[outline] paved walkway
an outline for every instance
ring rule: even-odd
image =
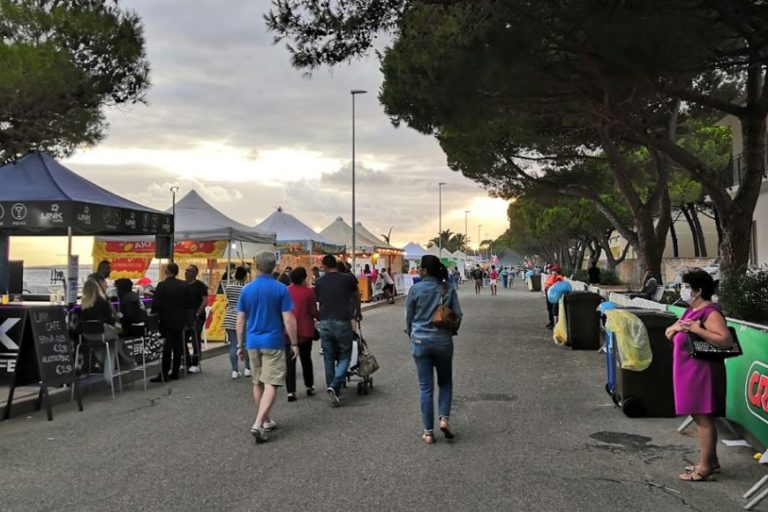
[[[676,481],[677,471],[697,457],[696,438],[675,433],[679,421],[672,419],[629,420],[613,407],[605,391],[602,355],[559,348],[549,340],[542,295],[524,291],[518,282],[516,291],[500,290],[498,297],[461,292],[465,321],[455,343],[455,405],[451,420],[459,435],[455,442],[421,443],[415,371],[403,332],[402,304],[381,307],[366,313],[364,333],[382,366],[370,395],[343,394],[344,408],[330,409],[323,394],[288,404],[281,393],[274,415],[280,425],[269,443],[255,446],[248,430],[255,416],[246,379],[230,380],[227,355],[206,362],[205,373],[166,385],[153,385],[146,394],[138,383],[113,402],[105,395],[87,397],[83,414],[69,404],[56,406],[54,422],[46,422],[42,412],[0,423],[0,473],[3,483],[0,510],[373,510],[502,510],[507,511],[738,510],[741,493],[763,474],[747,448],[720,448],[724,471],[717,482],[693,484]],[[322,374],[320,358],[315,349],[318,388]]]

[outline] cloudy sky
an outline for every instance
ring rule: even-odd
[[[376,100],[382,79],[376,59],[372,57],[330,70],[324,69],[307,78],[289,66],[289,52],[281,45],[274,46],[261,18],[270,6],[269,0],[195,0],[193,8],[188,0],[124,0],[120,4],[135,11],[143,18],[152,83],[147,104],[110,111],[108,137],[96,147],[79,151],[64,164],[103,187],[160,210],[171,206],[170,185],[180,186],[179,196],[193,189],[230,217],[249,225],[258,223],[279,206],[319,231],[339,216],[351,219],[351,89],[366,89],[370,94],[357,96],[357,219],[375,233],[385,233],[391,228],[393,241],[400,246],[412,240],[423,244],[438,231],[438,182],[443,181],[443,228],[464,233],[464,210],[470,210],[468,235],[474,247],[481,224],[481,238],[499,236],[506,227],[506,203],[489,197],[477,184],[446,168],[445,157],[435,140],[404,127],[395,129]],[[30,265],[63,262],[66,244],[47,239],[47,247],[61,246],[61,250],[34,251],[40,240],[14,239],[11,257],[23,257]],[[82,239],[74,247],[83,260],[90,258],[90,240]]]

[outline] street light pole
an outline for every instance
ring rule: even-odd
[[[481,229],[482,225],[480,223],[478,226],[478,246],[477,251],[479,256],[481,254],[480,250],[481,246]]]
[[[170,190],[172,194],[172,206],[173,228],[171,233],[170,248],[170,255],[169,262],[173,262],[175,256],[174,252],[175,244],[175,227],[176,223],[175,214],[176,192],[179,190],[179,186],[171,186]]]
[[[355,96],[359,94],[364,94],[368,91],[355,89],[350,91],[352,98],[352,274],[356,276],[356,197],[355,168],[356,164],[355,131]]]
[[[464,231],[465,237],[464,242],[465,250],[468,246],[468,214],[472,211],[466,210],[465,213],[465,233]]]
[[[442,187],[447,184],[444,182],[438,182],[439,194],[439,228],[438,232],[439,258],[440,260],[442,257]]]

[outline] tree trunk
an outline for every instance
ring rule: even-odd
[[[696,204],[691,203],[689,206],[692,219],[694,226],[695,226],[698,238],[698,243],[701,257],[707,257],[708,253],[706,245],[706,238],[702,228]]]
[[[583,266],[583,263],[587,245],[583,240],[579,240],[578,245],[578,250],[577,250],[573,268],[573,271],[581,270]]]
[[[688,223],[691,233],[692,241],[694,252],[694,257],[700,257],[699,239],[697,235],[696,228],[690,213],[687,205],[683,204],[680,208]]]
[[[602,252],[602,248],[599,244],[599,241],[594,237],[589,244],[590,254],[590,259],[589,257],[590,264],[594,263],[595,265],[599,260]]]
[[[678,258],[679,256],[679,245],[674,223],[675,223],[674,219],[670,218],[670,233],[672,244],[673,253],[673,257]],[[671,211],[670,214],[671,217]]]
[[[714,220],[717,233],[718,241],[718,256],[722,255],[721,254],[721,249],[723,242],[723,234],[722,225],[720,217],[718,210],[716,206],[712,205],[713,218]]]

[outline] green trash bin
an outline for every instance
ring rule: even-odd
[[[573,349],[582,350],[598,350],[601,346],[600,316],[597,309],[603,298],[598,294],[590,292],[572,292],[563,296],[563,305],[565,310],[568,345]]]
[[[620,355],[618,350],[614,350],[614,363],[616,371],[616,381],[615,400],[627,417],[675,417],[675,413],[672,368],[672,343],[665,337],[665,330],[677,321],[677,317],[669,313],[652,310],[642,310],[632,308],[630,312],[640,318],[647,330],[652,352],[652,361],[648,368],[640,372],[622,369],[620,365]]]

